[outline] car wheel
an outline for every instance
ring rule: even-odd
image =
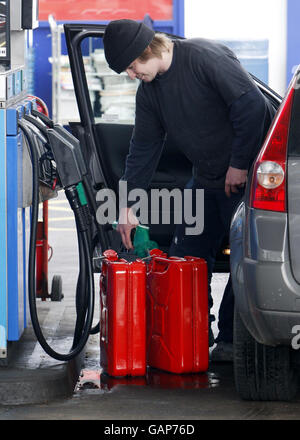
[[[254,339],[245,326],[237,310],[235,310],[234,323],[234,368],[235,386],[240,397],[245,400],[262,401],[291,401],[295,396],[298,389],[298,377],[291,363],[291,351],[290,347],[284,346],[273,347],[261,344]]]
[[[51,295],[50,296],[52,301],[61,301],[64,297],[63,293],[62,292],[62,280],[61,276],[57,275],[54,275],[52,281],[51,291]]]

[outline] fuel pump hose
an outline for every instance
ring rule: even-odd
[[[36,245],[38,214],[39,198],[39,179],[38,170],[39,168],[37,140],[25,123],[20,119],[18,123],[23,132],[28,144],[30,152],[32,164],[32,205],[28,271],[28,297],[31,319],[33,328],[38,341],[47,354],[57,360],[62,361],[69,361],[78,355],[83,349],[88,339],[92,325],[94,309],[94,284],[92,262],[90,252],[89,233],[85,218],[84,209],[81,204],[80,199],[76,185],[65,188],[65,192],[75,216],[77,229],[78,241],[81,243],[80,248],[81,255],[80,262],[85,264],[84,270],[81,272],[84,273],[85,288],[76,293],[82,296],[82,301],[77,301],[81,306],[77,307],[77,320],[74,333],[73,345],[68,353],[58,353],[48,344],[41,329],[38,317],[36,303],[36,280],[35,276],[36,264]]]

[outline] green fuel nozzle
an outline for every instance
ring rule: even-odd
[[[134,236],[133,241],[134,252],[138,257],[143,258],[148,256],[151,249],[156,249],[158,248],[158,244],[154,241],[150,240],[149,232],[149,228],[148,226],[140,225],[140,224],[135,228],[135,232]],[[117,228],[118,223],[116,220],[112,225],[113,229]]]

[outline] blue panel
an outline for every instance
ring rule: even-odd
[[[7,137],[7,216],[8,220],[7,225],[7,279],[8,301],[8,340],[18,340],[24,328],[23,313],[24,304],[23,301],[23,269],[22,234],[22,217],[20,205],[20,187],[22,187],[21,164],[21,133],[20,135]]]
[[[25,211],[22,207],[23,199],[23,153],[22,136],[16,121],[23,116],[25,108],[26,112],[32,107],[32,103],[23,101],[7,109],[0,109],[0,240],[1,244],[0,249],[0,357],[6,357],[7,341],[14,341],[19,339],[26,325],[26,276],[26,256],[24,245],[27,245],[24,233],[25,223]]]
[[[300,4],[299,0],[287,0],[287,69],[286,73],[287,81],[287,85],[288,85],[293,75],[295,67],[300,63],[299,51],[300,31],[299,21],[300,9]]]
[[[4,355],[7,347],[7,289],[6,256],[6,140],[5,136],[6,122],[6,111],[0,108],[0,240],[1,244],[0,249],[0,349],[1,351],[0,355]]]
[[[34,69],[34,95],[39,97],[44,100],[50,110],[52,107],[52,66],[48,59],[51,55],[51,33],[50,28],[48,22],[43,22],[41,21],[38,28],[33,31],[34,55],[35,60]]]
[[[173,0],[173,33],[176,35],[184,37],[185,36],[184,25],[184,0]]]
[[[17,105],[11,107],[7,109],[6,116],[6,131],[7,135],[12,136],[16,136],[18,132],[18,126],[17,122],[23,114],[24,110],[22,109],[24,109],[22,105]]]

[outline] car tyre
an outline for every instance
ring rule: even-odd
[[[54,275],[52,281],[51,291],[51,295],[50,296],[52,301],[61,301],[64,297],[63,293],[62,292],[62,280],[61,276],[57,275]]]
[[[261,344],[254,339],[245,326],[237,310],[235,310],[234,321],[234,370],[235,386],[240,397],[245,400],[262,401],[291,401],[295,396],[298,389],[298,376],[291,363],[291,351],[290,347],[284,346],[278,346],[274,347]]]

